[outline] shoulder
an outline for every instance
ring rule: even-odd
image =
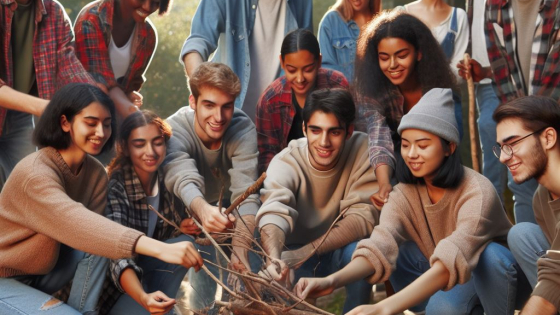
[[[307,159],[307,138],[301,138],[290,141],[287,147],[283,149],[277,154],[273,158],[270,163],[268,169],[275,170],[290,171],[294,169],[299,169],[303,168],[306,163]]]
[[[318,72],[317,87],[320,88],[329,88],[327,87],[334,88],[338,87],[347,88],[348,86],[348,82],[345,76],[340,71],[324,68],[320,68]]]
[[[230,141],[236,139],[244,138],[247,136],[254,136],[256,142],[256,129],[254,124],[252,121],[241,109],[235,108],[231,122],[224,136],[224,140],[228,140]]]
[[[259,102],[257,106],[264,106],[268,105],[269,106],[278,101],[284,95],[290,91],[287,88],[287,81],[285,75],[274,80],[263,92],[261,96],[261,100]]]
[[[141,35],[146,36],[147,36],[150,41],[155,41],[157,38],[157,30],[155,26],[152,21],[148,18],[147,17],[145,21],[142,25],[143,29],[143,31]]]
[[[321,23],[321,24],[328,23],[329,26],[336,23],[344,23],[344,22],[338,11],[334,10],[329,10],[323,17]]]
[[[173,114],[166,119],[166,122],[169,123],[172,128],[173,133],[174,132],[179,130],[183,130],[187,129],[187,125],[190,125],[189,119],[189,116],[194,116],[194,111],[192,111],[188,105],[180,108]]]
[[[88,177],[85,177],[92,180],[93,180],[96,185],[96,186],[102,183],[106,183],[108,179],[107,178],[107,173],[103,165],[103,164],[93,157],[88,154],[86,157],[85,165],[87,165],[87,173]]]
[[[358,154],[362,152],[363,151],[367,152],[368,148],[368,136],[366,133],[358,131],[354,131],[352,135],[347,141],[352,151],[357,151]]]
[[[459,22],[460,23],[468,23],[468,20],[466,11],[464,9],[456,7],[456,15]]]

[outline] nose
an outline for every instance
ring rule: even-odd
[[[302,83],[304,80],[303,74],[300,70],[297,74],[297,78],[296,79],[297,83]]]
[[[148,12],[152,11],[150,10],[152,5],[152,0],[145,0],[142,2],[142,6],[141,6],[144,11]]]
[[[98,123],[95,130],[95,134],[97,137],[104,138],[105,136],[104,125],[102,123]],[[110,135],[110,132],[109,133]]]
[[[154,151],[152,143],[146,143],[148,144],[144,147],[146,148],[145,150],[145,154],[148,156],[152,156],[156,155],[153,153],[156,151]]]
[[[328,136],[328,132],[324,132],[321,134],[320,145],[320,146],[325,147],[329,147],[330,145],[330,140]]]
[[[503,164],[507,164],[505,163],[513,157],[513,155],[510,156],[504,153],[505,152],[500,152],[500,154],[499,161]]]
[[[407,156],[410,158],[416,158],[417,156],[417,154],[415,146],[413,146],[413,145],[409,147]]]
[[[396,56],[391,56],[390,61],[390,68],[393,69],[397,67],[397,65]]]
[[[221,108],[216,108],[214,115],[214,120],[217,122],[221,122],[222,120],[223,115],[222,110]]]

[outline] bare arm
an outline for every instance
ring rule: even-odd
[[[199,65],[203,63],[204,61],[201,55],[197,52],[190,52],[185,55],[183,61],[184,61],[185,69],[187,75],[190,79],[191,76]]]
[[[278,280],[280,281],[285,280],[288,273],[288,268],[286,264],[280,260],[281,254],[285,240],[285,235],[284,231],[274,224],[267,224],[261,228],[261,239],[263,248],[272,259],[267,261],[267,270],[274,280]]]
[[[187,268],[194,267],[197,271],[203,263],[202,258],[192,243],[188,242],[183,242],[168,244],[159,241],[145,236],[141,236],[135,246],[135,253],[144,255],[156,258],[168,263],[181,265]]]
[[[138,110],[138,107],[133,104],[128,97],[124,92],[118,85],[114,87],[109,90],[109,95],[115,104],[116,110],[120,117],[125,118],[129,115]]]
[[[393,172],[393,168],[385,163],[384,165],[380,165],[375,169],[375,173],[379,186],[379,190],[370,197],[371,201],[376,208],[381,209],[386,202],[388,202],[389,193],[392,191],[392,186],[390,182],[390,178],[392,177]]]
[[[38,116],[42,114],[49,101],[36,97],[17,91],[10,87],[5,85],[0,88],[0,106],[9,110],[14,110],[29,113]]]
[[[175,304],[175,299],[169,298],[163,292],[158,291],[151,293],[146,293],[143,288],[141,283],[133,269],[127,268],[121,275],[120,283],[125,292],[143,307],[151,313],[166,313],[172,309]]]
[[[554,305],[545,299],[539,296],[533,296],[532,295],[521,312],[522,315],[553,315],[557,314],[558,310],[554,306]]]

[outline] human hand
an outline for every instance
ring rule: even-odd
[[[288,266],[282,261],[282,260],[273,258],[268,260],[266,270],[272,279],[278,282],[285,283],[288,278],[289,270]]]
[[[180,224],[180,229],[182,233],[189,235],[199,235],[201,232],[200,228],[198,227],[192,218],[187,218],[183,220],[182,220]]]
[[[281,254],[281,260],[290,268],[292,268],[306,258],[309,254],[315,250],[314,246],[311,243],[295,250],[283,251]]]
[[[371,195],[370,199],[372,203],[377,209],[381,210],[384,204],[388,202],[389,193],[391,192],[393,187],[390,183],[385,183],[387,184],[381,184],[378,191],[375,193]]]
[[[142,296],[141,301],[142,306],[152,314],[166,314],[173,308],[176,303],[175,299],[170,298],[160,291],[158,291],[151,293],[147,293]]]
[[[481,66],[479,62],[473,59],[469,59],[468,67],[466,67],[462,61],[457,63],[458,73],[463,79],[467,80],[468,74],[470,72],[474,82],[478,82],[486,78],[491,77],[487,69]]]
[[[127,96],[129,99],[135,106],[140,107],[143,105],[143,95],[136,91],[131,91]]]
[[[160,243],[162,244],[159,255],[158,254],[156,258],[171,264],[181,265],[187,268],[193,267],[197,272],[203,264],[203,260],[198,251],[195,247],[191,242],[179,242],[170,244],[164,243]]]
[[[207,203],[201,198],[197,198],[193,203],[196,201],[198,204],[198,208],[197,206],[195,212],[200,219],[200,221],[204,228],[208,233],[221,233],[228,229],[232,228],[235,221],[236,220],[233,214],[226,215],[222,214],[218,208]]]
[[[296,285],[294,289],[294,293],[301,299],[305,299],[309,297],[314,298],[330,294],[334,291],[335,286],[331,277],[325,277],[323,278],[301,278]]]

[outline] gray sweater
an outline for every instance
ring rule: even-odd
[[[173,134],[168,144],[167,153],[164,163],[165,184],[167,189],[182,199],[185,205],[190,209],[191,202],[197,197],[202,197],[210,204],[217,204],[222,183],[225,185],[224,199],[228,199],[232,202],[257,180],[257,174],[258,154],[256,129],[250,118],[240,110],[236,108],[231,122],[223,137],[221,147],[215,151],[206,148],[196,133],[194,127],[194,112],[188,107],[183,107],[167,119],[173,130]],[[260,204],[258,193],[248,197],[240,206],[239,211],[241,215],[256,214]]]

